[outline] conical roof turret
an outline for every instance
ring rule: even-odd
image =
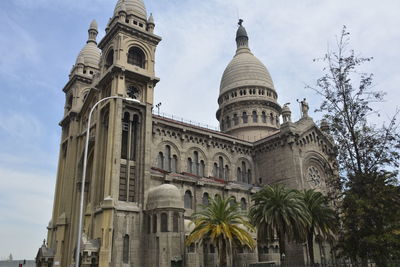
[[[151,24],[155,25],[154,19],[152,13],[150,13],[150,15],[148,19],[148,23]]]
[[[76,63],[85,64],[83,65],[90,66],[95,68],[99,68],[99,64],[101,52],[97,45],[97,41],[96,40],[98,32],[97,27],[98,29],[97,21],[93,20],[90,25],[88,31],[88,37],[87,44],[83,47],[78,56],[77,59]]]

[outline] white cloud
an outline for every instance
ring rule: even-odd
[[[0,42],[1,46],[0,53],[0,74],[11,76],[17,79],[24,67],[29,63],[38,63],[40,59],[38,49],[39,44],[37,42],[24,28],[5,12],[3,10],[1,13],[0,28]]]
[[[53,173],[47,173],[37,169],[32,171],[27,171],[21,168],[19,171],[8,168],[0,164],[0,189],[1,187],[0,201],[3,205],[0,205],[0,241],[0,256],[4,256],[11,252],[16,259],[32,259],[46,234],[46,226],[51,217],[52,207],[52,199],[54,188],[54,184]]]
[[[0,132],[6,133],[8,136],[25,141],[31,140],[36,138],[42,135],[42,131],[43,127],[42,125],[36,117],[30,114],[24,113],[19,113],[11,111],[7,111],[3,112],[0,111]]]

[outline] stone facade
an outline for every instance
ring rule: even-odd
[[[290,107],[278,105],[278,95],[267,69],[250,51],[247,34],[241,21],[236,35],[237,49],[235,56],[224,72],[220,87],[219,106],[217,113],[221,131],[210,130],[153,114],[153,93],[158,80],[154,73],[155,51],[161,38],[154,34],[155,23],[152,16],[148,17],[142,0],[119,0],[106,29],[106,34],[99,44],[95,41],[98,31],[96,21],[90,23],[88,42],[80,53],[63,90],[66,96],[65,114],[61,122],[62,132],[53,213],[48,229],[47,243],[41,247],[37,260],[39,266],[69,266],[74,265],[85,140],[86,130],[90,128],[89,146],[84,207],[84,232],[81,249],[81,266],[188,266],[209,267],[217,265],[217,250],[212,244],[195,245],[185,248],[184,239],[191,232],[190,216],[215,195],[232,196],[246,212],[251,204],[251,196],[265,184],[283,183],[290,187],[301,189],[312,187],[327,192],[326,180],[336,175],[333,145],[329,136],[317,126],[304,110],[302,120],[292,123]],[[235,266],[244,266],[257,261],[279,260],[277,241],[259,242],[255,252],[236,247],[233,260]],[[302,262],[306,259],[305,246],[292,244],[286,258]],[[137,102],[114,99],[103,102],[95,108],[88,126],[89,112],[98,100],[111,96],[135,98]],[[328,244],[316,247],[316,256],[329,258]],[[47,259],[40,259],[45,251]]]

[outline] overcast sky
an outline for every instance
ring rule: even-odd
[[[252,51],[269,69],[277,91],[280,105],[290,101],[295,120],[299,115],[296,99],[306,97],[313,111],[320,101],[311,90],[305,88],[305,84],[313,85],[321,73],[322,66],[312,62],[314,58],[323,56],[328,47],[335,48],[335,37],[340,33],[342,25],[346,25],[351,33],[351,45],[361,55],[374,57],[373,61],[365,66],[365,70],[375,73],[375,88],[387,91],[386,103],[377,106],[385,118],[394,113],[400,98],[398,87],[400,83],[399,65],[400,59],[400,1],[346,0],[340,1],[252,0],[145,0],[148,13],[153,12],[156,24],[155,33],[164,38],[158,47],[156,59],[156,75],[162,79],[156,87],[155,102],[162,102],[161,111],[204,123],[218,126],[215,117],[220,80],[225,67],[235,53],[235,36],[238,18],[242,18],[250,39],[249,43]],[[63,116],[64,98],[62,90],[68,78],[68,74],[87,38],[87,29],[92,19],[97,19],[99,26],[99,39],[104,36],[104,28],[113,11],[116,0],[0,0],[0,240],[0,259],[12,253],[15,259],[33,259],[46,234],[46,228],[51,216],[61,128],[57,125]]]

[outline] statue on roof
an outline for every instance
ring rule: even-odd
[[[301,101],[297,100],[300,104],[301,111],[302,117],[303,118],[308,118],[308,114],[309,106],[307,102],[306,103],[306,98],[305,98]]]

